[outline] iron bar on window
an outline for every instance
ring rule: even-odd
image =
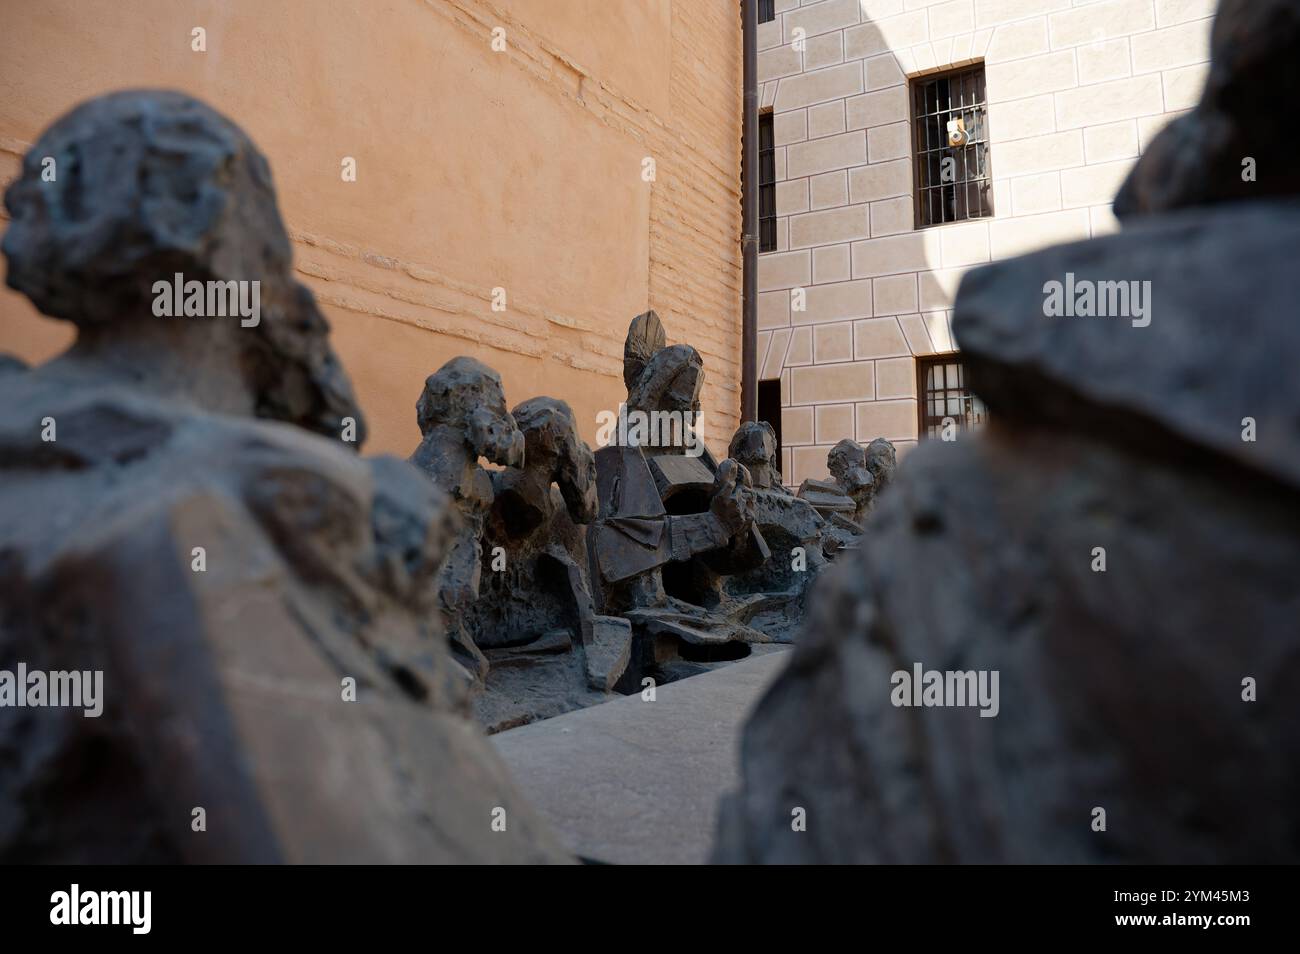
[[[992,216],[992,181],[989,161],[987,103],[984,67],[980,65],[912,81],[912,100],[917,227]],[[963,145],[949,145],[949,121],[961,122],[968,140]]]

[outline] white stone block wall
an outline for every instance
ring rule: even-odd
[[[1213,0],[776,0],[777,17],[759,28],[761,103],[774,114],[778,249],[759,257],[759,378],[782,380],[783,476],[788,485],[826,475],[826,453],[842,437],[891,439],[903,453],[917,441],[916,357],[955,350],[950,325],[953,293],[964,270],[1048,244],[1102,234],[1117,227],[1109,203],[1133,162],[1162,125],[1197,102],[1206,72]],[[989,219],[916,229],[914,217],[909,78],[978,62],[986,64],[994,216]],[[792,309],[792,293],[802,288],[804,310]],[[795,28],[803,29],[804,49],[794,49]]]

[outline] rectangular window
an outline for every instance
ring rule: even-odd
[[[781,379],[771,379],[758,381],[758,403],[757,416],[758,420],[768,422],[772,427],[775,434],[776,448],[775,458],[779,463],[781,456],[782,413],[781,400]]]
[[[771,111],[759,115],[759,153],[758,157],[759,173],[759,252],[775,251],[777,246],[775,151],[773,117]]]
[[[958,354],[949,354],[930,358],[918,358],[920,405],[919,435],[922,439],[941,436],[949,420],[957,431],[978,429],[986,423],[988,416],[984,403],[968,390],[965,371]]]
[[[773,21],[775,18],[775,0],[758,0],[758,5],[757,16],[760,23]]]
[[[993,215],[985,75],[983,64],[945,73],[912,80],[912,102],[917,228]]]

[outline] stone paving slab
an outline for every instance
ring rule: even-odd
[[[739,732],[753,705],[787,660],[785,648],[657,688],[653,703],[633,695],[494,735],[492,739],[528,801],[552,824],[567,847],[586,859],[613,863],[690,864],[706,863],[711,848],[718,799],[737,782]]]

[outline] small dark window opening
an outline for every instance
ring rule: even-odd
[[[758,0],[758,23],[769,22],[775,20],[775,0]]]
[[[912,80],[912,101],[917,227],[923,227],[957,221],[989,217],[993,214],[985,76],[983,65]],[[963,145],[949,145],[949,122],[960,123],[965,137]]]
[[[769,423],[775,434],[776,445],[774,459],[779,470],[781,461],[782,433],[781,383],[780,379],[758,381],[758,397],[757,419]],[[786,477],[782,475],[783,482]]]
[[[759,250],[765,252],[777,250],[777,243],[775,151],[773,117],[771,111],[759,115]]]
[[[929,358],[918,359],[920,406],[919,434],[922,439],[941,437],[949,420],[957,431],[975,430],[987,423],[988,413],[982,401],[969,390],[964,367],[958,355],[948,354]]]

